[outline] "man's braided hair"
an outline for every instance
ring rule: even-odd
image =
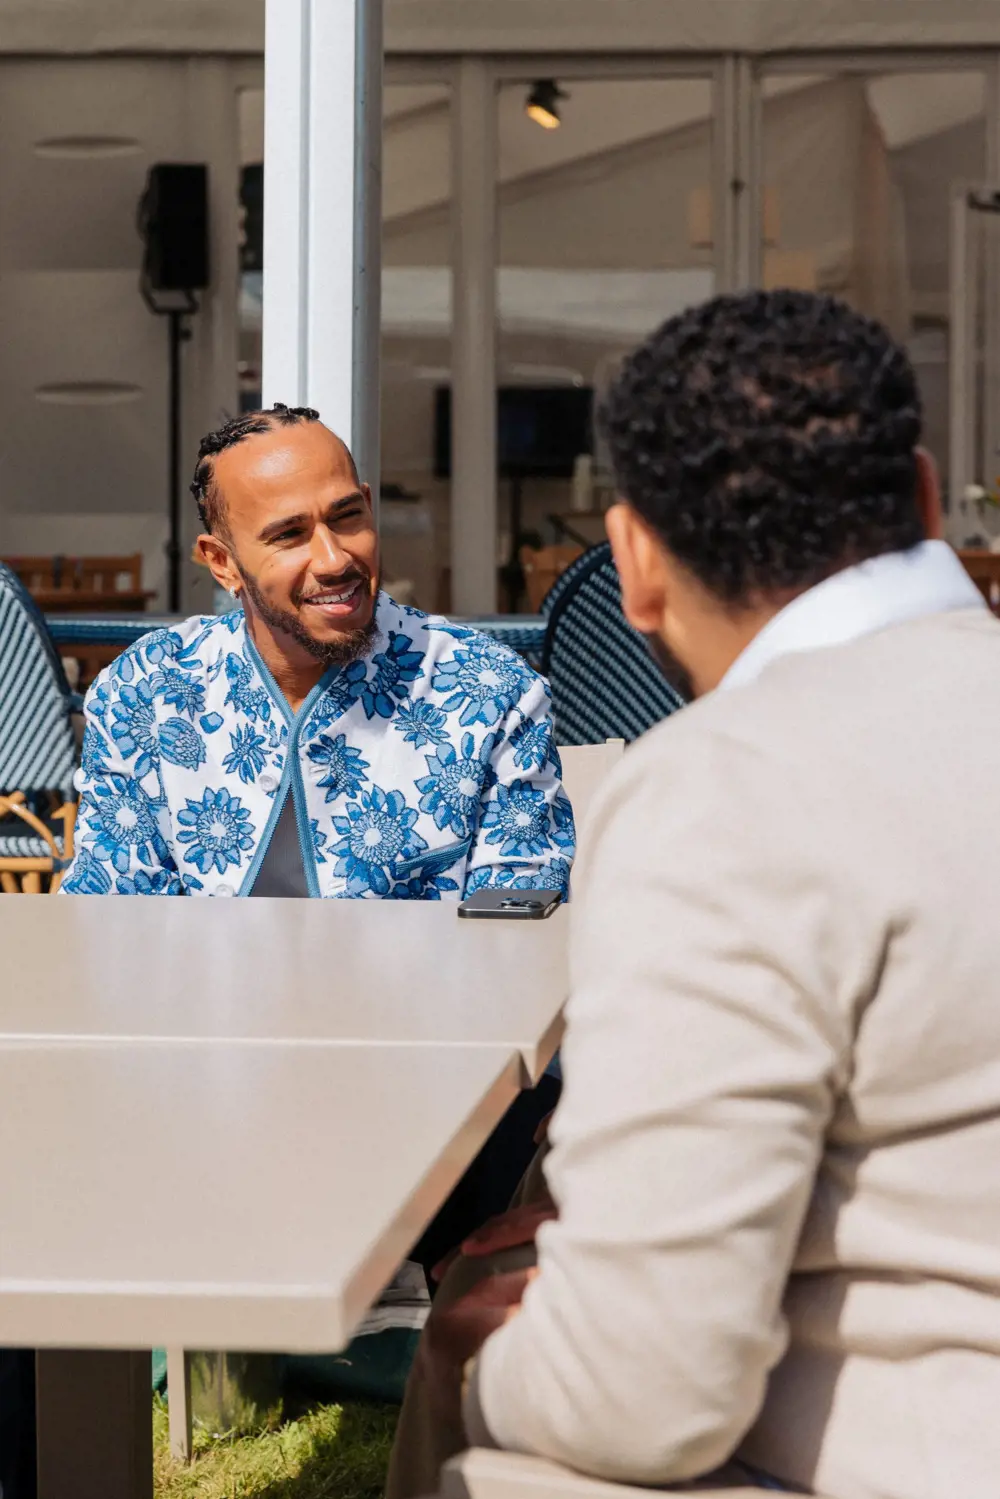
[[[831,297],[786,290],[720,297],[669,320],[627,360],[600,414],[619,491],[658,533],[668,550],[717,598],[737,606],[768,594],[809,587],[848,565],[918,544],[924,535],[917,503],[917,449],[923,419],[916,380],[909,358],[880,325]]]
[[[221,427],[205,436],[200,443],[197,463],[190,489],[196,500],[202,524],[208,533],[225,536],[228,529],[223,500],[214,481],[214,460],[219,453],[240,443],[253,434],[267,432],[279,426],[289,426],[301,422],[319,421],[319,412],[310,407],[290,407],[276,402],[271,408],[243,413],[230,419]]]

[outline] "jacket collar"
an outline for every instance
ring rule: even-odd
[[[927,541],[910,550],[887,554],[841,571],[796,598],[769,621],[735,661],[720,684],[722,691],[754,681],[771,662],[787,654],[841,645],[883,629],[934,614],[985,607],[985,602],[952,548],[943,541]]]
[[[242,625],[246,654],[254,666],[270,697],[286,722],[291,725],[295,718],[304,719],[308,711],[328,689],[335,679],[348,668],[340,666],[330,666],[310,692],[301,706],[297,715],[293,714],[287,699],[278,685],[251,637],[244,615]],[[388,629],[390,625],[389,612],[394,607],[393,602],[385,593],[380,591],[376,600],[375,611],[376,629],[367,650],[355,659],[368,663],[385,644]]]

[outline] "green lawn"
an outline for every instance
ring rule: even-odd
[[[153,1397],[155,1499],[381,1499],[398,1407],[366,1404],[319,1405],[300,1417],[255,1435],[214,1439],[196,1431],[194,1460],[189,1466],[172,1460],[169,1450],[167,1407],[161,1396]]]

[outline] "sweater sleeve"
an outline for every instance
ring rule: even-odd
[[[752,750],[686,728],[669,722],[627,753],[594,815],[578,872],[571,928],[571,993],[563,1053],[564,1093],[549,1135],[554,1145],[545,1170],[560,1216],[538,1235],[540,1273],[514,1319],[487,1342],[472,1373],[466,1404],[468,1428],[508,1449],[544,1456],[605,1479],[660,1486],[704,1473],[729,1458],[753,1422],[786,1338],[780,1309],[848,1045],[829,993],[828,889],[798,853],[804,809]]]

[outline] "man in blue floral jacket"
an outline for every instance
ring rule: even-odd
[[[455,899],[486,887],[567,888],[574,847],[573,813],[561,786],[546,685],[514,652],[476,632],[398,605],[380,590],[378,545],[368,486],[361,483],[350,454],[312,410],[279,408],[240,416],[203,441],[193,487],[205,529],[198,548],[217,581],[243,606],[217,618],[195,618],[144,637],[99,676],[88,693],[76,856],[61,889],[71,894],[301,895],[344,898]]]

